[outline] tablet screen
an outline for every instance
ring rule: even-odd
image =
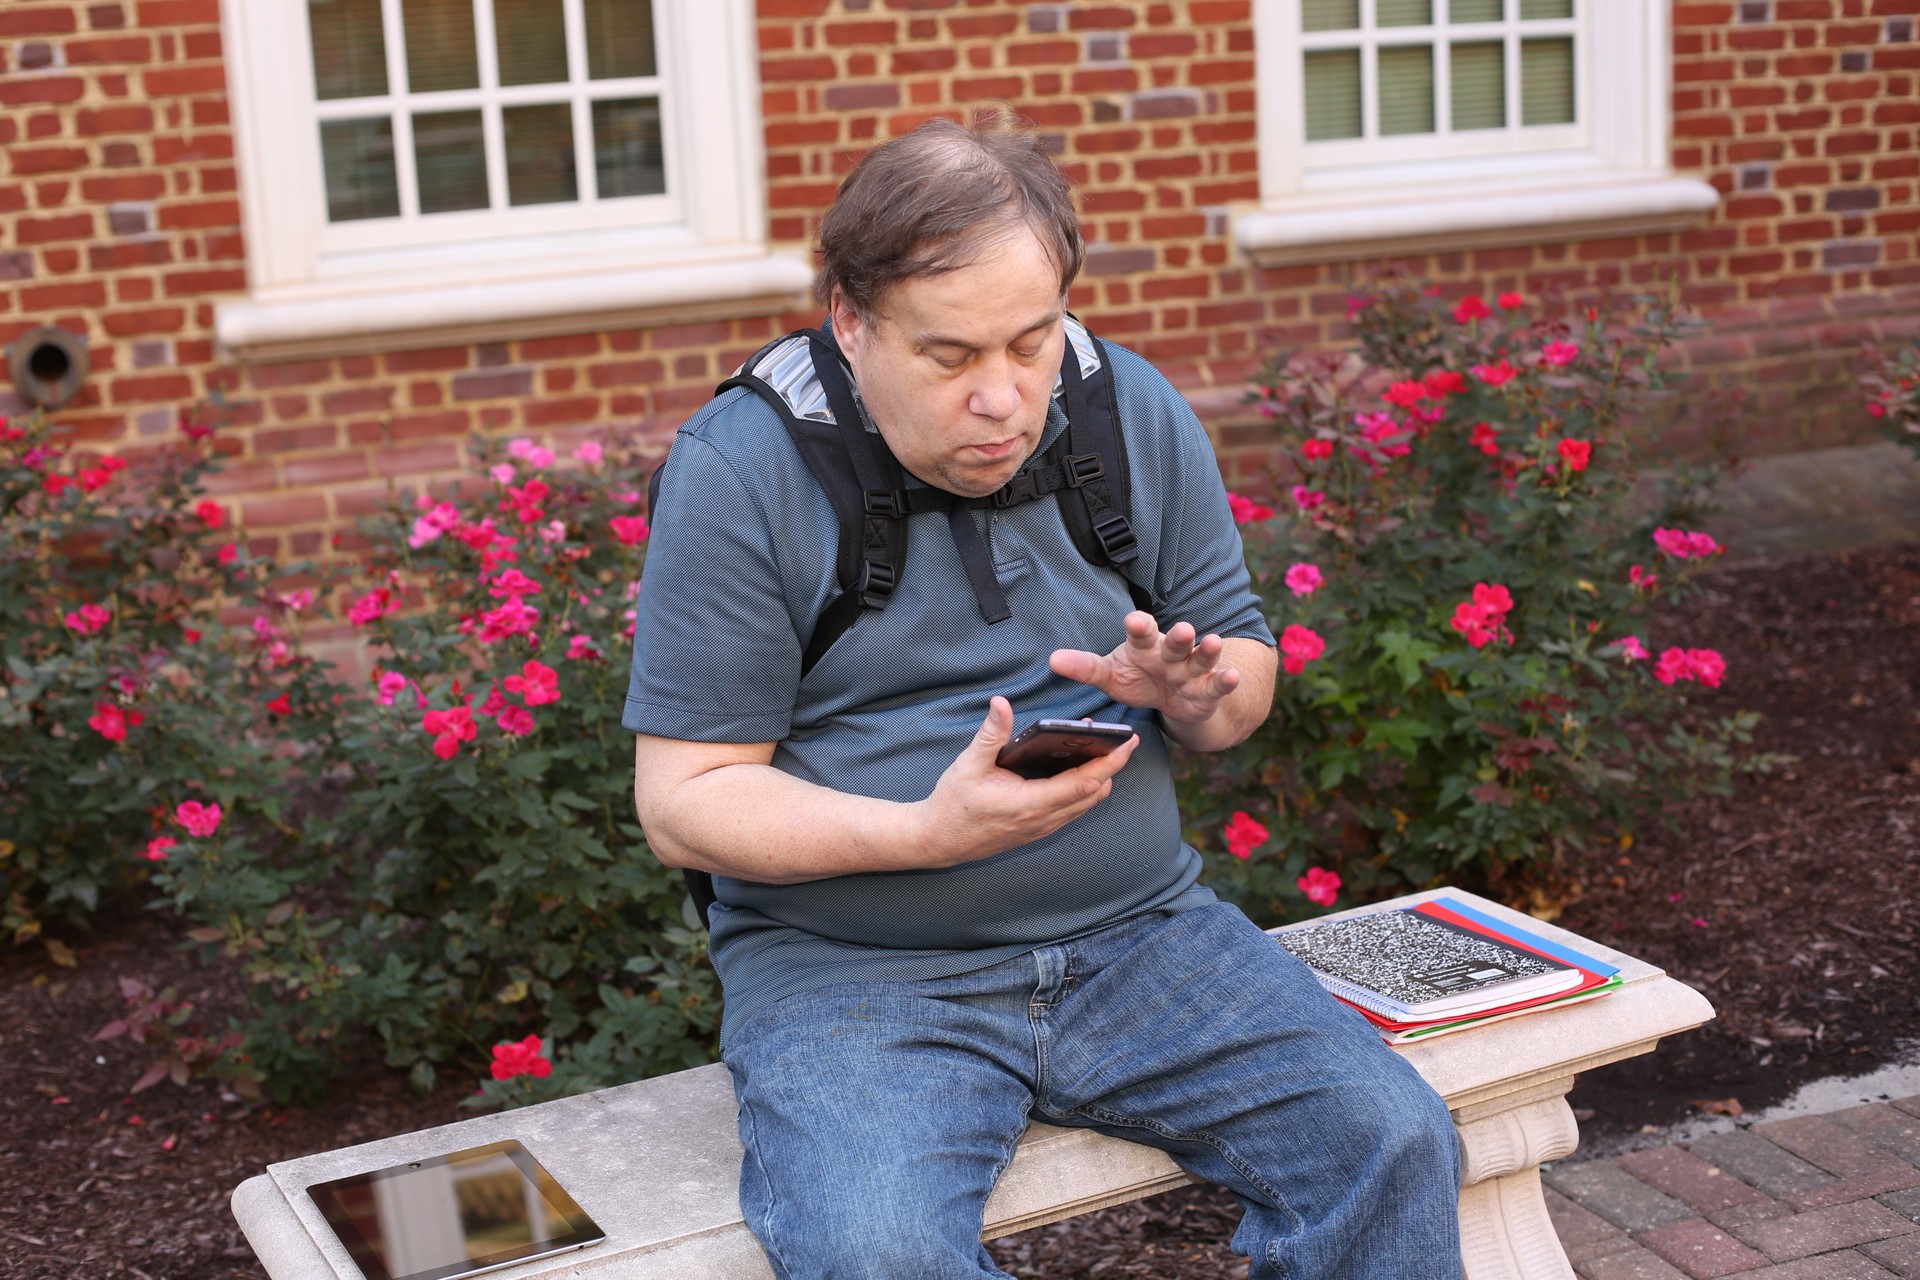
[[[602,1231],[519,1142],[510,1140],[310,1186],[308,1192],[368,1280],[451,1280],[604,1240]]]

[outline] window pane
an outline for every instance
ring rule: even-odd
[[[400,212],[390,117],[321,122],[323,162],[329,222],[338,222],[374,218],[397,217]]]
[[[504,108],[503,112],[509,203],[514,206],[573,201],[578,198],[574,159],[571,108],[566,102]]]
[[[1523,40],[1521,46],[1521,81],[1522,125],[1568,124],[1574,122],[1574,75],[1573,42],[1570,38]]]
[[[476,88],[479,84],[477,50],[471,0],[401,0],[410,92],[418,93]]]
[[[1376,0],[1376,26],[1381,27],[1418,26],[1431,24],[1432,19],[1432,0]]]
[[[1451,67],[1452,130],[1461,131],[1504,127],[1505,123],[1504,43],[1496,41],[1452,44]]]
[[[417,114],[412,118],[421,213],[433,213],[486,208],[489,202],[481,111],[480,110]]]
[[[1304,57],[1304,86],[1307,141],[1359,138],[1362,133],[1361,82],[1358,49],[1306,53]]]
[[[1379,106],[1379,128],[1381,136],[1428,134],[1435,132],[1433,55],[1431,46],[1382,47],[1378,52]]]
[[[1573,0],[1521,0],[1521,20],[1542,20],[1567,19],[1573,17]]]
[[[1450,22],[1457,24],[1502,21],[1502,0],[1452,0],[1449,11]]]
[[[592,113],[598,192],[601,198],[662,194],[666,186],[659,103],[656,97],[594,102]]]
[[[593,79],[657,75],[652,6],[647,0],[584,0],[588,48],[589,76]]]
[[[1358,0],[1303,0],[1302,7],[1303,30],[1309,32],[1331,30],[1349,30],[1359,28]]]
[[[379,0],[309,0],[308,8],[317,96],[323,100],[385,95],[388,91],[385,47]]]
[[[563,12],[560,0],[493,0],[500,79],[502,85],[565,83],[568,79]]]

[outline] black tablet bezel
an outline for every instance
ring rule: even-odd
[[[307,1193],[350,1256],[370,1280],[455,1280],[531,1259],[554,1255],[605,1240],[605,1233],[520,1141],[510,1139],[308,1185]],[[396,1275],[389,1271],[372,1245],[353,1224],[337,1194],[346,1187],[371,1184],[434,1167],[493,1155],[505,1155],[560,1213],[567,1223],[568,1233],[562,1238],[525,1245],[442,1267]]]

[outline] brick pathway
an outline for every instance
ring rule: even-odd
[[[1920,1095],[1821,1115],[1802,1116],[1600,1161],[1562,1162],[1543,1171],[1548,1207],[1576,1274],[1589,1280],[1704,1280],[1736,1274],[1749,1280],[1885,1280],[1889,1277],[1920,1278]]]

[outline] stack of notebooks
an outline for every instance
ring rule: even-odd
[[[1323,987],[1366,1017],[1389,1043],[1405,1043],[1601,997],[1621,986],[1618,969],[1574,949],[1499,920],[1455,898],[1443,896],[1419,904],[1275,933],[1274,938],[1308,965]]]

